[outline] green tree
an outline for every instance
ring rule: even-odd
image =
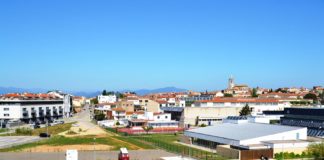
[[[119,99],[123,99],[125,97],[124,94],[120,93],[121,92],[116,92],[116,97]]]
[[[153,127],[151,126],[144,126],[142,127],[143,129],[146,133],[147,135],[149,131],[153,130]]]
[[[310,154],[317,159],[321,159],[324,158],[324,143],[323,141],[320,143],[312,144],[308,146],[307,150],[309,154]]]
[[[239,113],[240,113],[240,116],[246,116],[251,115],[252,109],[252,107],[251,109],[247,103],[241,110]]]
[[[279,88],[274,91],[276,92],[287,93],[287,90],[283,90],[282,88]]]
[[[199,126],[202,127],[206,127],[207,125],[203,123]]]
[[[258,97],[257,93],[257,89],[255,88],[253,88],[252,91],[252,97]]]
[[[93,104],[98,104],[98,99],[96,98],[94,98],[90,100],[90,103]]]
[[[101,113],[100,114],[96,114],[94,117],[97,121],[101,121],[105,119],[105,117],[106,119],[105,114]]]
[[[107,91],[105,90],[103,90],[102,95],[107,95]]]
[[[233,95],[228,93],[226,93],[225,92],[224,97],[233,97]]]
[[[312,99],[314,102],[318,100],[316,99],[318,99],[316,95],[312,93],[309,93],[305,95],[304,98],[305,99]]]

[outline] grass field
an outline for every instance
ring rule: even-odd
[[[48,133],[52,135],[56,135],[62,132],[70,130],[70,127],[71,129],[73,123],[64,123],[66,124],[61,124],[53,126],[49,126],[47,129],[47,127],[34,129],[25,128],[21,128],[19,129],[24,131],[17,133],[17,128],[16,131],[13,133],[3,134],[0,136],[39,136],[40,133],[46,133],[48,129]],[[1,129],[0,132],[1,134]]]
[[[147,145],[137,144],[130,143],[132,142],[130,141],[123,141],[122,139],[118,139],[113,137],[106,137],[96,138],[93,136],[72,137],[57,136],[54,136],[54,137],[37,142],[20,145],[9,148],[4,149],[0,149],[0,152],[11,152],[20,151],[26,149],[44,145],[52,146],[71,145],[88,145],[99,144],[108,145],[113,147],[112,150],[119,150],[119,148],[124,147],[125,147],[131,150],[146,149],[151,149],[153,148]]]
[[[71,129],[73,123],[64,123],[66,124],[62,124],[53,126],[49,126],[48,129],[48,133],[52,135],[56,135],[60,133],[65,131],[70,130],[70,127]],[[47,131],[47,127],[43,127],[45,128],[39,128],[35,129],[32,131],[32,135],[37,136],[41,133],[46,133]]]
[[[194,157],[198,159],[203,159],[218,160],[222,160],[227,159],[214,153],[209,152],[187,146],[177,143],[175,142],[179,141],[179,134],[175,135],[171,134],[156,134],[154,135],[146,135],[134,136],[133,138],[144,143],[146,143],[173,153],[184,155],[191,157]]]

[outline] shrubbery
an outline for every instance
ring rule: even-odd
[[[16,134],[19,135],[32,135],[32,129],[28,128],[17,128],[15,131]]]
[[[275,155],[275,159],[279,160],[288,159],[304,158],[308,158],[313,157],[312,155],[305,152],[302,152],[302,154],[296,154],[292,152],[288,153],[289,152],[282,152],[280,153],[276,153]]]
[[[70,130],[65,134],[69,135],[73,135],[78,134],[74,131]]]

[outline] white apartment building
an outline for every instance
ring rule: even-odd
[[[117,96],[115,95],[100,95],[96,98],[98,98],[98,103],[115,103],[117,100]]]
[[[61,98],[56,96],[52,94],[34,94],[27,93],[23,94],[7,94],[0,97],[0,120],[3,127],[10,120],[16,120],[28,123],[34,122],[38,121],[38,122],[42,121],[51,120],[64,117],[70,115],[72,109],[71,105],[65,103],[70,101],[65,98]]]

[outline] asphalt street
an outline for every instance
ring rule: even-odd
[[[37,136],[0,136],[0,148],[6,148],[17,145],[28,143],[35,142],[40,140],[42,139]]]

